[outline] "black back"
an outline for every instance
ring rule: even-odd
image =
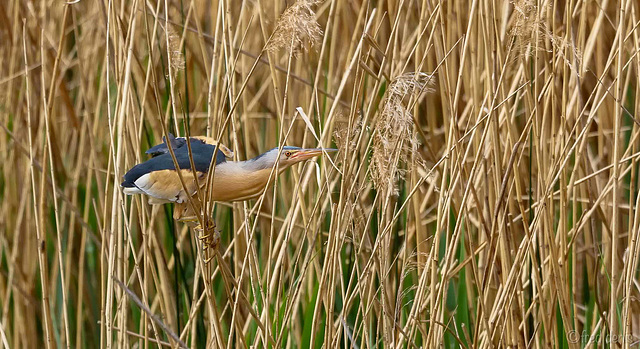
[[[175,170],[174,163],[171,157],[171,154],[167,152],[160,155],[155,156],[148,160],[135,166],[123,176],[124,181],[120,185],[124,187],[135,187],[134,182],[143,175],[156,171],[167,170]],[[197,139],[191,139],[191,145],[194,164],[197,171],[204,172],[208,172],[215,148],[215,146],[207,144]],[[175,155],[180,169],[191,169],[189,157],[189,151],[187,146],[182,146],[174,149]],[[222,151],[218,149],[215,161],[217,165],[226,161],[226,157]]]
[[[164,154],[169,152],[168,145],[169,143],[174,150],[179,148],[186,144],[186,139],[181,137],[182,138],[176,138],[172,133],[168,133],[168,142],[166,137],[163,137],[163,143],[157,145],[147,150],[145,154],[149,154],[152,156],[156,156]]]

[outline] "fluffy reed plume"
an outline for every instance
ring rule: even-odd
[[[384,105],[375,125],[376,132],[373,145],[373,153],[371,161],[371,176],[376,189],[380,191],[391,189],[393,194],[398,194],[397,181],[403,178],[406,170],[398,166],[401,162],[409,164],[407,160],[410,154],[415,153],[418,147],[418,141],[413,130],[413,116],[405,104],[411,96],[416,97],[425,92],[431,92],[433,82],[432,75],[420,72],[411,72],[398,76],[390,83]]]
[[[517,1],[512,1],[514,8],[514,18],[511,33],[516,39],[516,46],[523,57],[529,57],[536,51],[548,52],[545,47],[545,41],[549,41],[554,50],[564,61],[577,76],[579,76],[579,71],[582,61],[582,53],[569,38],[557,35],[550,30],[546,22],[546,8],[539,8],[534,1],[528,0],[519,0]]]
[[[318,44],[322,35],[322,30],[315,17],[315,13],[311,7],[321,2],[318,0],[298,0],[297,2],[285,10],[278,20],[274,33],[270,40],[267,44],[266,49],[272,52],[285,48],[289,50],[297,51],[301,47],[306,50],[307,48],[306,42],[310,46],[314,46]]]
[[[518,1],[512,1],[514,8],[514,16],[511,34],[520,39],[524,39],[527,44],[538,26],[542,26],[542,21],[538,14],[538,7],[534,1],[528,0],[520,0]]]
[[[166,30],[166,35],[168,36],[169,54],[169,63],[171,66],[175,75],[179,71],[185,69],[185,61],[181,49],[180,41],[180,37],[173,28],[169,27]]]
[[[576,76],[580,76],[580,71],[582,63],[582,54],[580,50],[576,47],[574,43],[567,38],[553,34],[552,32],[545,27],[546,36],[556,50],[557,54],[564,60],[565,64],[570,67],[571,71],[573,71]]]
[[[362,130],[362,117],[358,117],[353,121],[353,125],[350,126],[347,122],[343,122],[337,123],[337,127],[334,133],[334,139],[338,148],[339,152],[336,158],[340,160],[344,151],[349,152],[353,151],[357,144],[358,139]],[[337,115],[339,119],[343,115],[339,113]]]

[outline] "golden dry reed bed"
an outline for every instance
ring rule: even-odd
[[[237,0],[6,0],[0,1],[0,324],[0,344],[13,348],[153,348],[157,347],[278,348],[525,348],[634,347],[640,342],[639,228],[640,86],[640,3],[632,0],[575,1],[301,0],[297,1]],[[143,152],[167,134],[208,135],[221,140],[243,161],[278,145],[339,147],[340,152],[290,168],[258,199],[233,204],[205,202],[222,235],[219,254],[205,249],[191,228],[172,219],[172,205],[150,206],[145,197],[123,195],[119,183],[126,170],[149,157]]]

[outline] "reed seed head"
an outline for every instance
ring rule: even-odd
[[[375,124],[376,133],[374,137],[371,174],[374,185],[378,191],[385,191],[391,189],[391,194],[398,195],[397,181],[403,178],[406,170],[398,165],[402,163],[409,165],[410,155],[416,153],[419,143],[413,128],[413,116],[410,111],[405,105],[405,97],[417,97],[423,93],[432,91],[433,75],[420,72],[402,74],[391,81],[387,92],[387,96],[383,102],[383,108]]]
[[[514,9],[514,18],[511,31],[511,35],[516,38],[516,48],[520,51],[520,56],[525,58],[532,56],[534,52],[544,52],[557,54],[571,70],[576,76],[580,76],[580,71],[582,63],[582,54],[571,39],[571,36],[567,37],[555,34],[549,27],[546,16],[547,12],[546,7],[541,8],[537,6],[535,2],[531,0],[518,0],[512,2]],[[551,44],[552,50],[547,50],[545,40]]]
[[[166,30],[166,34],[168,37],[168,43],[169,63],[175,75],[179,71],[185,69],[185,62],[183,54],[181,50],[180,37],[173,28],[169,27]]]
[[[316,46],[319,42],[322,35],[322,30],[316,19],[312,6],[321,2],[317,0],[299,0],[284,11],[278,20],[273,34],[266,46],[266,50],[273,52],[285,48],[289,51],[297,52],[301,48],[306,50],[308,46]]]

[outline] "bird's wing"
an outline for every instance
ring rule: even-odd
[[[169,202],[185,202],[189,196],[194,195],[197,189],[196,178],[199,186],[205,185],[206,177],[216,147],[196,140],[191,146],[195,171],[192,170],[188,147],[180,147],[173,150],[187,188],[185,192],[174,165],[171,155],[167,153],[156,156],[142,163],[135,166],[124,175],[122,185],[125,194],[145,194],[154,199],[149,202],[155,204]],[[226,161],[225,154],[219,149],[215,157],[216,165]]]
[[[174,151],[179,148],[186,144],[186,140],[182,137],[176,138],[173,134],[169,133],[168,138],[163,136],[163,143],[157,145],[147,150],[145,154],[149,154],[152,156],[156,156],[168,153],[169,151],[168,145],[169,143]]]
[[[201,141],[206,144],[208,144],[214,146],[218,145],[218,149],[224,154],[226,158],[230,159],[234,157],[234,152],[223,144],[218,142],[212,138],[204,136],[193,136],[195,137],[190,137],[190,139],[195,139]]]
[[[168,135],[168,141],[167,143],[167,138],[163,137],[163,143],[157,145],[147,150],[145,154],[149,154],[152,156],[157,156],[169,153],[168,145],[169,143],[174,151],[182,147],[186,144],[186,138],[182,137],[176,137],[170,133]],[[192,143],[198,142],[215,146],[218,143],[213,139],[209,137],[203,136],[195,136],[189,138]],[[219,148],[227,158],[232,158],[234,154],[230,149],[221,143],[219,143]]]

